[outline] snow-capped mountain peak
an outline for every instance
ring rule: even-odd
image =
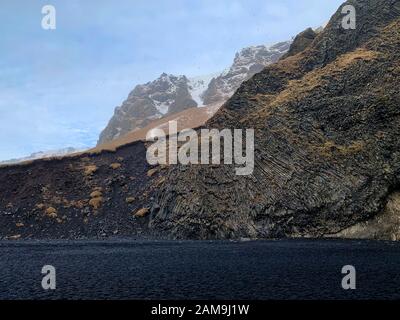
[[[243,49],[236,54],[232,66],[210,82],[209,87],[203,95],[203,102],[205,105],[221,101],[226,100],[235,92],[242,82],[250,78],[255,74],[263,70],[266,66],[275,62],[285,53],[288,51],[291,41],[286,41],[271,45],[267,45],[251,46]]]
[[[193,107],[197,107],[197,102],[191,97],[190,90],[189,81],[187,77],[183,75],[179,76],[163,73],[155,80],[141,85],[137,85],[120,107],[117,107],[113,116],[105,130],[101,134],[98,144],[113,140],[128,132],[142,128],[152,121],[170,114],[176,113]]]
[[[213,78],[217,77],[220,73],[218,72],[219,73],[214,73],[206,75],[189,78],[189,90],[193,99],[195,100],[198,105],[198,107],[200,107],[204,106],[203,99],[203,95],[204,93],[207,89],[209,84]]]
[[[189,78],[183,75],[179,76],[163,73],[155,80],[141,85],[137,85],[120,107],[116,107],[114,115],[105,129],[101,134],[98,145],[115,139],[131,131],[140,129],[157,119],[195,107],[200,107],[212,105],[221,105],[235,92],[242,82],[248,79],[268,65],[277,61],[289,48],[291,41],[287,41],[268,46],[264,45],[247,47],[241,50],[236,54],[232,65],[221,73],[217,73]]]

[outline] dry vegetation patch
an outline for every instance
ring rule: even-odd
[[[136,199],[133,197],[127,197],[126,199],[126,203],[130,204],[135,202]]]
[[[150,177],[151,177],[159,171],[159,168],[152,168],[154,169],[150,169],[147,173],[147,176]]]
[[[346,156],[359,153],[363,151],[365,148],[365,142],[361,141],[354,141],[347,145],[337,145],[335,142],[331,141],[326,141],[325,143],[321,145],[313,146],[312,147],[317,153],[323,156],[328,158],[334,156],[332,155],[340,154]]]
[[[46,216],[48,216],[50,218],[57,218],[57,210],[53,207],[48,207],[45,211]]]
[[[134,213],[134,216],[140,218],[146,217],[150,212],[149,208],[143,208],[139,210]]]
[[[90,199],[89,204],[89,205],[93,207],[94,210],[96,210],[100,208],[103,202],[103,198],[101,197],[98,197]]]
[[[98,169],[96,165],[88,165],[84,167],[84,174],[87,176],[93,175]]]
[[[90,194],[90,196],[91,198],[89,202],[89,205],[93,207],[94,211],[95,210],[99,209],[103,202],[104,201],[102,191],[101,191],[102,189],[98,187]]]
[[[115,170],[120,168],[121,166],[121,164],[119,163],[112,163],[110,166],[111,168]]]

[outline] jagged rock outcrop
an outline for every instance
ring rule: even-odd
[[[316,33],[312,28],[307,29],[296,36],[288,52],[282,56],[282,59],[286,59],[287,57],[292,56],[305,50],[314,40],[317,35],[317,31]],[[319,32],[323,32],[323,28],[322,30],[319,30]]]
[[[348,228],[338,233],[330,235],[327,235],[327,237],[343,238],[348,239],[366,239],[383,240],[400,241],[400,192],[395,192],[389,196],[387,204],[383,211],[381,212],[372,219],[365,222],[362,222]]]
[[[400,0],[352,0],[345,3],[353,5],[357,12],[357,29],[343,30],[341,8],[336,12],[325,29],[301,52],[271,65],[240,86],[234,95],[205,126],[212,128],[255,128],[255,169],[252,175],[244,177],[236,176],[232,165],[210,166],[174,166],[170,168],[162,188],[158,191],[152,211],[151,226],[174,238],[218,239],[245,237],[261,238],[278,237],[317,237],[337,233],[359,223],[374,219],[385,207],[389,194],[400,188],[400,116],[398,83],[400,78]]]
[[[263,70],[267,66],[279,60],[282,55],[288,51],[291,41],[287,41],[268,46],[263,46],[265,45],[245,48],[236,54],[233,64],[230,68],[216,78],[212,79],[207,89],[202,95],[205,106],[206,105],[228,100],[234,93],[244,81],[250,79],[255,74]]]
[[[184,76],[177,76],[169,75],[164,73],[156,80],[143,85],[137,85],[121,106],[116,108],[114,115],[106,127],[101,134],[98,143],[98,145],[111,141],[133,130],[138,130],[144,127],[151,122],[164,116],[179,112],[197,106],[197,102],[193,100],[190,91],[189,80]]]

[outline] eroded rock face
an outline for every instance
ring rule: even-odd
[[[292,56],[303,51],[313,42],[317,35],[317,33],[311,28],[307,29],[296,36],[291,46],[289,51],[285,54],[283,55],[282,59],[284,59],[290,56]],[[320,32],[324,30],[322,28],[322,30]]]
[[[189,80],[184,76],[178,76],[168,75],[164,73],[156,80],[143,85],[138,85],[129,95],[121,107],[117,107],[114,115],[107,126],[101,134],[98,143],[98,145],[111,141],[133,130],[137,130],[146,126],[151,122],[164,116],[192,108],[197,106],[190,93]]]
[[[400,192],[395,192],[389,196],[387,205],[384,210],[372,219],[368,221],[359,223],[338,233],[327,236],[330,237],[352,239],[368,239],[385,240],[400,241]]]
[[[158,193],[153,207],[151,226],[174,238],[195,238],[199,239],[251,237],[263,238],[309,236],[318,237],[337,232],[375,217],[385,207],[389,193],[400,186],[400,116],[398,83],[400,78],[400,0],[354,0],[344,3],[354,5],[357,11],[357,30],[345,30],[341,28],[341,7],[326,27],[305,50],[268,67],[243,84],[233,96],[206,126],[210,128],[254,128],[256,137],[255,168],[253,175],[245,177],[236,176],[233,166],[174,166],[169,169],[166,182]]]

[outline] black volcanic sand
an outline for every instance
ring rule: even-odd
[[[105,242],[69,241],[46,242],[42,241],[0,242],[0,299],[7,299],[155,299],[375,299],[400,299],[400,243],[362,241],[335,241],[297,240],[241,242],[183,241],[113,241]],[[57,290],[50,292],[41,289],[41,268],[48,263],[57,268]],[[357,268],[357,291],[344,291],[341,287],[342,267],[349,264]]]

